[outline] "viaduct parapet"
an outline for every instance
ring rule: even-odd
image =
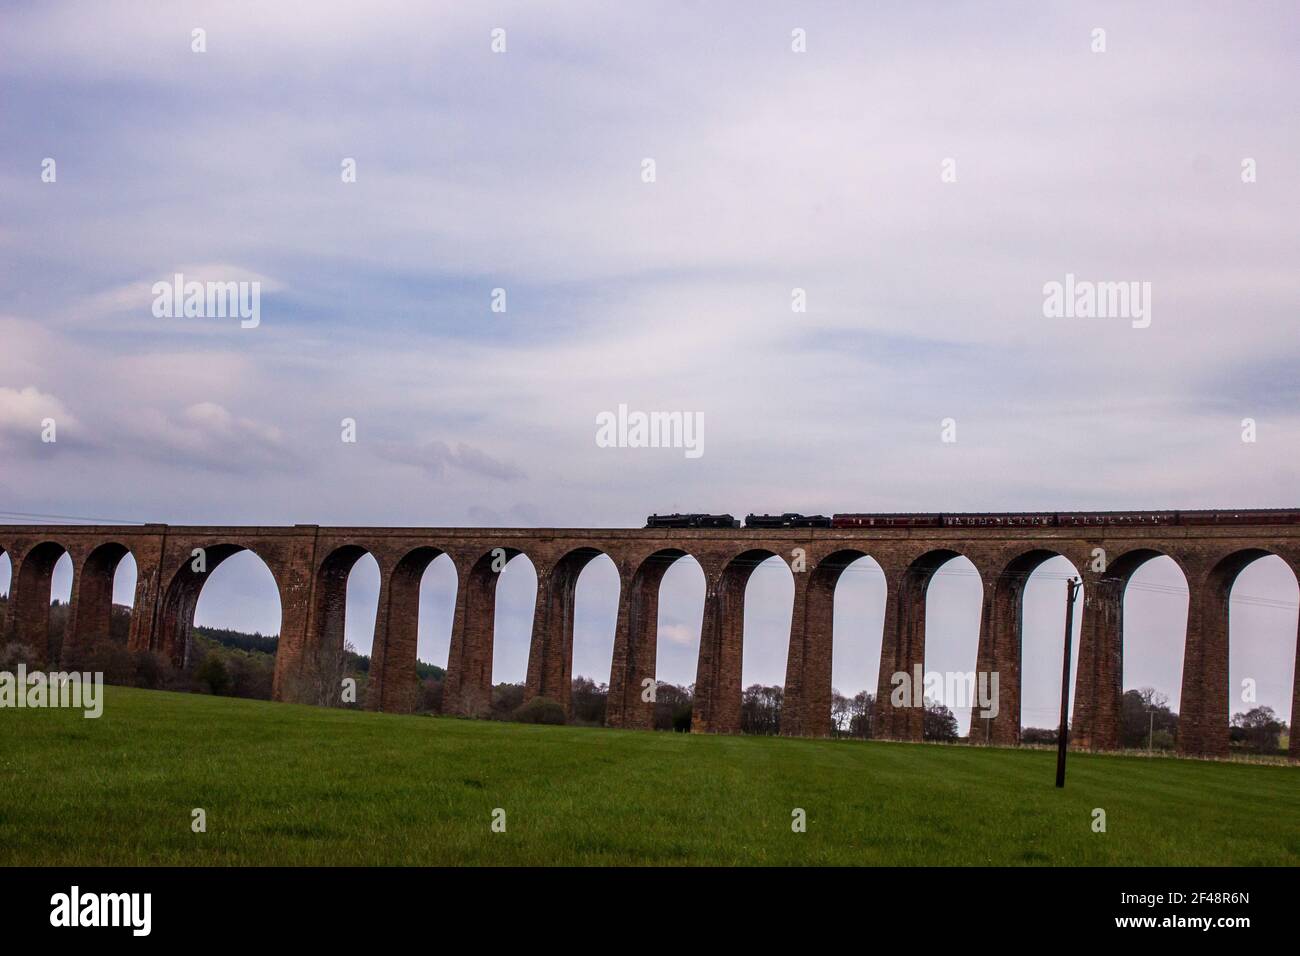
[[[73,564],[73,583],[63,660],[107,638],[115,569],[129,551],[138,566],[129,648],[163,653],[175,665],[186,664],[196,603],[207,574],[244,548],[256,552],[275,576],[283,609],[273,691],[277,700],[319,702],[319,673],[342,652],[347,577],[356,560],[368,553],[378,562],[381,578],[367,705],[396,713],[414,708],[419,587],[425,568],[442,553],[452,558],[458,582],[444,694],[445,713],[479,715],[490,705],[496,583],[503,563],[526,553],[538,579],[525,697],[548,696],[570,708],[575,587],[582,568],[599,554],[609,555],[619,571],[620,593],[606,716],[611,727],[650,728],[653,706],[642,692],[655,676],[659,585],[668,567],[687,554],[698,560],[707,582],[691,728],[696,732],[739,733],[744,596],[747,581],[757,563],[775,556],[791,566],[795,585],[781,733],[804,736],[830,735],[833,596],[841,572],[859,557],[872,556],[885,575],[887,590],[876,726],[879,737],[921,740],[922,710],[891,706],[891,675],[924,667],[926,594],[932,574],[960,554],[974,563],[984,585],[976,670],[999,672],[998,716],[972,723],[972,740],[1017,744],[1020,733],[1022,598],[1027,577],[1040,563],[1060,554],[1071,561],[1085,582],[1071,742],[1082,748],[1113,749],[1119,745],[1125,587],[1139,565],[1165,554],[1180,565],[1189,589],[1178,746],[1184,754],[1220,756],[1228,752],[1229,703],[1228,666],[1229,593],[1240,570],[1259,557],[1277,554],[1300,576],[1300,526],[1266,511],[1241,511],[1229,523],[1170,525],[1142,515],[1063,527],[974,515],[958,526],[777,529],[510,529],[327,527],[65,526],[0,525],[0,550],[12,559],[11,592],[0,636],[29,645],[38,660],[50,655],[49,613],[53,567],[66,551]],[[1300,717],[1300,669],[1297,665],[1290,722]],[[1300,758],[1300,734],[1291,733],[1290,754]],[[206,571],[193,570],[196,549],[203,552]]]

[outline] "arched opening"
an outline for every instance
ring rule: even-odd
[[[831,665],[831,722],[833,735],[863,738],[872,738],[875,713],[875,697],[878,687],[887,594],[887,584],[883,571],[874,558],[855,550],[834,555],[820,563],[813,573],[817,577],[823,568],[833,569]],[[810,601],[820,576],[810,582]]]
[[[1066,607],[1068,582],[1082,577],[1071,561],[1060,554],[1045,558],[1028,572],[1023,591],[1019,678],[1019,739],[1026,744],[1056,744],[1058,740]],[[1082,586],[1076,594],[1072,623],[1069,715],[1074,712],[1076,679],[1079,659],[1079,637],[1086,597]]]
[[[658,560],[668,562],[658,572],[653,584],[654,626],[652,672],[655,682],[655,691],[651,718],[653,729],[688,732],[691,726],[706,589],[706,580],[702,567],[694,557],[683,552],[670,552]],[[632,689],[639,695],[640,687]]]
[[[1124,581],[1120,638],[1122,696],[1119,715],[1118,744],[1122,748],[1172,750],[1176,743],[1181,704],[1189,597],[1187,580],[1175,559],[1153,551],[1132,552],[1111,564],[1107,573]]]
[[[774,735],[780,732],[794,595],[793,573],[784,559],[768,552],[738,558],[752,564],[744,584],[744,612],[741,646],[741,733]]]
[[[498,678],[502,675],[514,676],[526,671],[531,641],[532,612],[536,604],[536,574],[530,559],[510,568],[521,552],[513,548],[495,547],[480,555],[467,569],[459,586],[462,590],[457,599],[457,620],[449,646],[447,671],[443,686],[442,713],[481,717],[510,715],[521,705],[526,687],[524,683],[512,684]],[[498,614],[506,620],[506,627],[498,634]],[[498,681],[502,693],[494,694],[494,680]],[[506,590],[503,598],[499,590],[504,583]],[[500,654],[497,648],[499,635],[502,639]]]
[[[421,546],[403,555],[388,574],[386,587],[377,580],[374,585],[382,605],[375,614],[365,706],[371,709],[400,713],[428,710],[441,702],[445,671],[428,665],[421,666],[419,659],[419,614],[421,585],[427,569],[443,554],[437,547]]]
[[[75,572],[70,552],[64,551],[54,565],[50,586],[49,607],[50,622],[48,640],[49,654],[47,660],[51,667],[62,661],[64,645],[68,642],[71,619],[71,597],[74,584]]]
[[[158,648],[175,668],[188,674],[192,690],[219,695],[271,699],[282,616],[279,588],[272,572],[259,555],[240,546],[223,544],[202,548],[202,561],[197,557],[187,562],[172,580],[163,601]]]
[[[537,601],[537,576],[535,566],[525,553],[507,550],[504,565],[497,573],[494,614],[489,653],[491,661],[492,707],[494,716],[505,718],[513,714],[523,703],[532,639],[533,619]]]
[[[56,542],[44,542],[33,547],[23,555],[18,566],[18,578],[9,610],[12,633],[18,646],[13,652],[30,668],[41,668],[58,663],[68,616],[67,604],[72,584],[72,564],[65,548]]]
[[[379,565],[373,555],[367,552],[359,557],[353,564],[347,576],[345,595],[344,626],[344,650],[368,659],[372,655],[381,580]]]
[[[116,542],[108,542],[94,549],[84,563],[76,586],[78,591],[75,633],[65,634],[63,663],[71,669],[101,671],[109,683],[133,683],[134,667],[127,653],[137,572],[135,561],[126,546]]]
[[[444,685],[449,656],[458,585],[456,566],[450,555],[442,553],[428,564],[420,579],[417,633],[417,673],[421,686],[421,694],[416,709],[421,712],[437,713],[441,711]]]
[[[343,545],[326,555],[316,570],[306,641],[297,671],[284,676],[288,686],[281,689],[281,698],[324,706],[358,706],[364,702],[368,691],[380,584],[379,566],[373,556],[361,545]],[[349,679],[355,682],[355,687],[344,683]]]
[[[1295,734],[1293,708],[1298,616],[1300,612],[1300,587],[1290,565],[1274,554],[1256,556],[1237,572],[1229,591],[1228,649],[1228,706],[1230,751],[1274,755],[1286,748],[1283,724],[1292,724],[1290,734]]]
[[[924,688],[912,688],[912,705],[924,704],[923,735],[926,740],[951,741],[969,733],[973,701],[969,686],[977,669],[983,590],[980,574],[968,558],[952,552],[933,552],[923,560],[920,570],[932,568],[925,594],[923,644]]]
[[[8,640],[9,599],[12,576],[12,563],[8,553],[0,547],[0,645]]]
[[[760,565],[774,555],[766,549],[753,549],[732,557],[721,572],[706,598],[701,633],[692,719],[692,732],[738,734],[746,721],[743,690],[745,615],[748,582]],[[774,694],[771,700],[763,702],[762,719],[748,721],[754,732],[774,732],[779,725],[780,700]]]
[[[127,628],[129,633],[130,615],[134,612],[135,598],[138,581],[138,566],[132,553],[127,550],[119,563],[113,577],[112,606],[120,618],[121,612],[125,612]],[[120,629],[121,625],[115,617],[114,627]]]
[[[611,673],[614,640],[620,596],[620,579],[617,566],[608,555],[601,553],[588,560],[578,573],[573,599],[571,683],[571,719],[578,724],[599,725],[604,724],[609,688],[605,677]]]
[[[380,567],[371,553],[367,552],[356,557],[347,571],[344,594],[342,646],[332,643],[323,649],[322,666],[319,675],[322,685],[319,703],[326,706],[363,706],[370,688],[368,677],[374,658],[375,629],[381,583]],[[353,694],[342,682],[350,677],[360,685]]]

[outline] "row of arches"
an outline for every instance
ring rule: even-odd
[[[44,542],[26,551],[19,573],[21,580],[14,581],[14,561],[6,550],[0,547],[0,636],[10,640],[17,638],[34,647],[39,661],[56,661],[77,656],[78,645],[89,644],[116,627],[125,639],[126,618],[113,621],[114,605],[129,613],[133,605],[138,573],[134,558],[125,546],[113,542],[93,550],[85,563],[86,575],[93,583],[79,590],[79,612],[75,620],[71,614],[74,583],[73,561],[67,549],[55,542]]]
[[[610,686],[623,697],[612,713],[630,715],[642,689],[629,676],[685,683],[694,656],[694,679],[710,682],[701,718],[710,730],[734,731],[731,705],[754,674],[761,681],[777,678],[780,657],[808,656],[803,710],[793,721],[820,721],[844,672],[860,676],[847,687],[883,690],[890,624],[900,637],[893,659],[921,660],[929,671],[964,671],[994,665],[1015,675],[1011,714],[1002,724],[1014,740],[1022,726],[1052,726],[1059,681],[1062,611],[1059,584],[1078,571],[1066,558],[1046,550],[1029,550],[1010,563],[994,584],[996,599],[984,602],[985,582],[969,559],[941,548],[916,559],[897,583],[906,599],[895,603],[908,620],[890,622],[887,575],[872,556],[852,549],[823,558],[809,573],[805,599],[813,643],[804,648],[788,647],[796,608],[794,576],[785,560],[769,551],[747,551],[730,560],[712,586],[720,612],[705,620],[705,571],[685,550],[668,549],[652,555],[629,576],[629,600],[621,600],[620,571],[609,556],[594,548],[577,549],[543,570],[556,599],[543,600],[537,570],[524,552],[506,548],[503,562],[489,551],[465,571],[437,547],[417,549],[404,556],[388,575],[386,600],[416,610],[381,622],[378,605],[385,587],[378,563],[365,547],[350,544],[327,555],[318,568],[308,631],[326,648],[348,640],[364,653],[429,662],[453,653],[456,615],[470,615],[460,628],[474,646],[460,648],[473,691],[461,701],[481,705],[473,693],[526,672],[529,683],[563,698],[574,673],[611,673]],[[1287,714],[1294,663],[1295,613],[1296,579],[1285,561],[1260,549],[1233,553],[1217,567],[1212,600],[1228,601],[1235,592],[1272,591],[1282,597],[1233,603],[1225,701],[1231,709],[1242,680],[1254,679],[1259,701],[1275,701],[1279,714]],[[1152,549],[1124,554],[1078,608],[1074,634],[1079,642],[1083,606],[1089,599],[1117,601],[1125,636],[1114,678],[1123,688],[1149,684],[1165,689],[1176,710],[1182,690],[1182,640],[1165,640],[1158,653],[1129,659],[1127,640],[1147,630],[1157,602],[1165,615],[1187,621],[1187,582],[1176,562]],[[279,585],[265,563],[238,544],[210,546],[205,574],[181,567],[160,597],[160,647],[184,664],[190,625],[204,622],[203,601],[218,581],[259,565],[278,606]],[[6,601],[6,624],[63,657],[63,647],[52,647],[50,598],[66,604],[73,584],[69,557],[63,546],[47,541],[27,550],[21,564],[22,606]],[[60,637],[74,648],[104,628],[112,606],[130,607],[136,584],[136,564],[127,546],[109,542],[92,551],[83,565],[74,630]],[[538,655],[537,614],[556,616],[556,647]],[[1057,627],[1034,626],[1027,641],[1020,620],[1048,621],[1055,612]],[[622,663],[612,632],[621,628],[628,636]],[[1247,676],[1236,660],[1264,660]],[[856,616],[863,626],[848,640],[846,622]],[[11,559],[0,552],[0,586]],[[957,714],[963,732],[969,730],[969,710]],[[464,575],[472,600],[458,593]],[[368,642],[383,624],[383,642]],[[980,621],[980,607],[998,620]],[[857,577],[862,587],[841,587]],[[613,673],[622,664],[622,687]],[[1164,633],[1180,634],[1181,622]]]

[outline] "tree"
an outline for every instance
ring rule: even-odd
[[[854,737],[868,739],[874,736],[875,696],[864,690],[855,695],[851,702],[849,725],[849,734]]]
[[[207,653],[194,672],[194,679],[200,686],[206,688],[212,695],[225,695],[231,687],[231,679],[228,671],[220,656],[215,653]]]
[[[690,732],[693,711],[693,685],[685,687],[666,683],[658,683],[655,694],[653,724],[654,729],[681,732]]]
[[[522,706],[525,688],[523,684],[509,683],[501,683],[493,686],[492,693],[490,719],[509,720],[513,719],[514,712]]]
[[[580,676],[572,680],[572,708],[575,723],[599,726],[604,723],[608,696],[608,686],[602,683],[598,684],[591,678]]]
[[[924,704],[923,727],[923,739],[934,741],[949,742],[958,740],[958,726],[956,718],[948,708],[938,701],[927,699]]]
[[[832,724],[832,734],[837,737],[849,734],[852,708],[852,702],[837,690],[833,688],[831,712]]]
[[[438,677],[425,677],[420,679],[420,691],[416,712],[432,714],[437,714],[441,712],[443,696],[444,680]]]
[[[1230,736],[1233,742],[1240,742],[1246,749],[1259,753],[1275,753],[1279,748],[1280,736],[1286,725],[1278,719],[1276,714],[1271,707],[1259,706],[1245,712],[1234,714],[1232,719]]]
[[[741,733],[773,735],[779,733],[781,711],[783,703],[783,688],[779,686],[766,686],[755,684],[746,688],[742,696],[741,721]]]
[[[1027,727],[1021,731],[1021,743],[1025,744],[1048,745],[1054,745],[1058,743],[1058,728],[1051,729]]]
[[[1177,738],[1178,715],[1169,709],[1167,696],[1149,687],[1125,691],[1121,700],[1120,746],[1127,749],[1147,749],[1149,740],[1154,747],[1158,741],[1171,741]]]

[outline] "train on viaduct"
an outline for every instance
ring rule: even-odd
[[[1083,606],[1071,738],[1074,746],[1102,751],[1118,747],[1123,673],[1123,601],[1126,585],[1138,566],[1162,554],[1178,562],[1189,587],[1178,745],[1184,754],[1218,756],[1228,752],[1229,706],[1228,666],[1229,594],[1239,571],[1261,556],[1278,555],[1300,576],[1300,511],[1248,511],[840,516],[829,522],[751,521],[747,528],[736,522],[656,522],[639,529],[470,529],[466,528],[105,526],[0,525],[0,548],[12,564],[10,599],[0,638],[25,643],[38,660],[49,654],[51,583],[54,566],[66,552],[73,563],[73,588],[62,652],[65,657],[107,638],[115,569],[129,551],[138,569],[128,648],[162,653],[176,665],[186,664],[196,602],[207,575],[229,556],[247,548],[266,562],[278,585],[282,615],[273,696],[296,701],[321,659],[342,647],[347,577],[359,557],[373,555],[382,575],[366,704],[375,709],[399,713],[414,708],[419,589],[424,569],[443,553],[452,558],[458,581],[443,704],[446,714],[476,715],[490,706],[496,584],[503,564],[525,553],[537,571],[537,593],[527,672],[526,699],[545,695],[570,707],[575,589],[581,569],[599,554],[610,556],[619,571],[620,591],[606,716],[611,727],[650,728],[653,706],[642,690],[655,680],[659,584],[670,565],[689,554],[700,563],[706,582],[692,729],[699,733],[740,732],[744,594],[755,565],[774,556],[790,564],[795,582],[781,731],[796,736],[830,735],[833,596],[842,571],[861,556],[873,557],[885,575],[887,593],[878,694],[877,735],[900,740],[921,740],[923,711],[891,704],[890,675],[924,666],[927,587],[934,572],[952,558],[965,555],[980,573],[983,591],[976,670],[1000,674],[997,716],[977,719],[971,739],[1014,746],[1020,735],[1022,597],[1028,576],[1040,563],[1060,554],[1083,576]],[[1300,717],[1300,669],[1298,665],[1290,719]],[[1300,735],[1291,734],[1290,755],[1300,757]]]

